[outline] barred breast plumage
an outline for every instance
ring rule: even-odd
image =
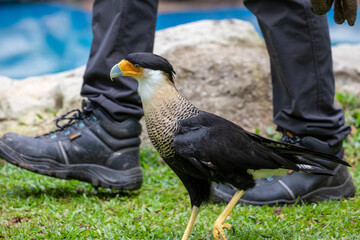
[[[155,104],[148,106],[144,105],[144,109],[146,125],[149,137],[151,141],[154,146],[159,152],[160,156],[164,159],[172,159],[175,155],[175,151],[172,144],[173,139],[178,130],[178,121],[192,117],[198,115],[201,111],[178,93],[159,101]]]

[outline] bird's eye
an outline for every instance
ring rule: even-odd
[[[140,65],[138,64],[133,64],[133,66],[137,69],[141,68],[140,67]]]

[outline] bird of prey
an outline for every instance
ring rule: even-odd
[[[226,239],[224,228],[230,229],[231,225],[224,222],[227,216],[246,190],[255,186],[254,178],[277,175],[292,170],[316,174],[325,174],[332,175],[332,171],[307,157],[314,157],[347,165],[346,162],[334,156],[318,152],[301,147],[270,140],[249,132],[237,125],[221,117],[198,109],[189,101],[182,96],[175,87],[174,80],[175,71],[170,63],[163,57],[150,53],[132,53],[113,67],[110,73],[111,79],[121,76],[132,77],[138,81],[138,92],[141,97],[148,134],[152,143],[163,159],[182,181],[190,196],[192,208],[191,216],[182,239],[188,239],[192,226],[198,214],[201,203],[209,198],[211,181],[231,184],[238,189],[230,202],[214,223],[213,234],[216,239]]]

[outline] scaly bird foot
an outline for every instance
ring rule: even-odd
[[[217,219],[214,224],[213,235],[216,240],[227,240],[227,238],[225,234],[223,229],[225,228],[229,230],[232,228],[232,225],[228,223],[224,223],[223,221],[218,221]]]

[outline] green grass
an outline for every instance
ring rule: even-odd
[[[6,164],[0,169],[0,238],[13,239],[164,239],[180,239],[190,215],[190,205],[187,192],[174,173],[165,165],[159,163],[151,149],[144,149],[143,153],[144,181],[143,187],[138,191],[132,192],[125,192],[113,191],[101,188],[97,190],[88,184],[76,181],[67,181],[43,176]],[[229,239],[337,239],[341,238],[350,239],[356,239],[360,230],[360,197],[348,200],[333,201],[316,204],[281,207],[236,207],[227,222],[232,223],[236,232],[228,231]],[[203,206],[192,233],[192,239],[211,239],[212,224],[225,206],[207,203]],[[360,186],[360,169],[356,169],[353,173],[357,186]]]
[[[157,154],[153,149],[144,147],[141,154],[144,177],[144,183],[140,190],[132,192],[121,192],[102,188],[96,189],[89,184],[81,182],[61,180],[36,174],[0,161],[0,220],[0,238],[13,239],[180,239],[186,226],[190,213],[190,203],[186,190],[173,172],[165,165],[159,162]],[[360,196],[352,199],[336,201],[331,201],[314,204],[279,207],[270,207],[236,206],[226,221],[234,226],[235,231],[226,231],[230,239],[359,239],[360,225]],[[342,98],[341,104],[346,108],[346,116],[353,129],[350,137],[345,143],[347,158],[353,165],[352,172],[359,194],[360,180],[360,165],[356,164],[359,156],[359,148],[354,146],[360,142],[360,115],[357,111],[360,100],[347,93],[337,94],[337,99]],[[203,205],[192,232],[191,239],[212,239],[212,224],[225,206],[211,203],[207,203]]]
[[[336,93],[336,98],[343,108],[345,113],[346,122],[351,128],[351,133],[344,142],[344,146],[347,155],[346,158],[350,163],[355,164],[360,158],[360,97],[350,93],[346,92]]]

